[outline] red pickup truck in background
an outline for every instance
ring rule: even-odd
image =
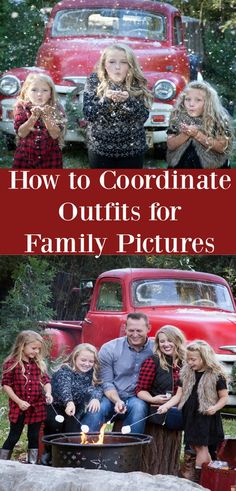
[[[73,295],[77,293],[77,303],[83,296],[85,291],[90,292],[91,296],[87,303],[82,301],[81,308],[83,313],[80,318],[84,316],[83,320],[40,322],[52,342],[52,354],[55,358],[65,349],[71,350],[75,345],[81,342],[89,342],[99,348],[103,343],[120,336],[124,335],[126,317],[129,312],[145,312],[149,319],[151,326],[150,336],[155,336],[156,331],[165,324],[175,325],[183,331],[188,341],[196,339],[204,339],[212,346],[225,367],[229,375],[231,375],[233,366],[236,361],[236,305],[229,285],[222,277],[211,274],[193,271],[145,268],[135,269],[116,269],[102,273],[97,279],[92,290],[92,281],[84,282],[81,288],[73,289]],[[236,405],[236,397],[230,392],[229,405]]]
[[[153,103],[149,118],[145,124],[150,146],[165,142],[170,113],[177,96],[191,78],[197,77],[198,61],[201,57],[200,32],[197,19],[182,18],[179,10],[168,4],[152,0],[62,0],[54,6],[45,30],[43,42],[38,51],[35,66],[10,69],[1,75],[0,82],[0,130],[5,134],[9,144],[14,139],[13,118],[13,107],[21,86],[30,71],[43,72],[51,76],[55,84],[59,99],[65,108],[68,119],[68,124],[65,139],[69,141],[84,141],[84,130],[79,126],[79,121],[83,122],[82,103],[84,84],[88,75],[93,71],[103,49],[107,46],[117,42],[127,43],[136,54],[154,97]],[[199,56],[194,55],[195,45]]]

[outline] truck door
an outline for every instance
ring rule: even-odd
[[[125,304],[125,295],[124,286],[121,281],[115,278],[103,279],[102,279],[96,284],[90,308],[83,322],[83,338],[84,342],[89,342],[99,348],[104,343],[114,338],[124,335],[124,328],[127,312]]]

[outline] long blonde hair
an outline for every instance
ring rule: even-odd
[[[222,375],[227,380],[227,376],[223,366],[217,359],[216,355],[213,349],[206,341],[200,340],[194,340],[193,342],[189,343],[186,347],[186,353],[198,352],[205,368],[209,370],[213,373],[217,375]]]
[[[44,340],[40,334],[32,330],[25,330],[20,332],[17,336],[11,351],[7,358],[4,360],[7,361],[12,360],[12,364],[5,372],[5,373],[10,371],[14,369],[18,364],[21,366],[24,377],[25,375],[25,368],[23,362],[24,349],[26,345],[33,342],[37,342],[41,343],[41,348],[39,352],[35,357],[34,360],[40,370],[42,374],[46,372],[46,365],[44,361],[44,357],[46,356],[46,344]]]
[[[100,383],[99,376],[99,363],[97,350],[92,344],[86,343],[82,343],[74,347],[73,351],[62,360],[61,361],[59,366],[57,366],[56,370],[64,366],[68,366],[70,368],[74,371],[76,371],[76,359],[79,354],[84,350],[91,352],[94,356],[93,376],[92,379],[94,385],[96,385]]]
[[[97,73],[100,83],[98,87],[97,92],[98,97],[102,98],[109,84],[109,79],[105,67],[106,60],[108,55],[111,51],[116,50],[122,51],[125,53],[128,63],[128,69],[126,77],[124,82],[125,88],[131,96],[138,97],[143,96],[145,104],[149,109],[151,105],[152,96],[150,92],[147,87],[147,81],[143,74],[136,57],[134,53],[130,47],[124,44],[120,43],[116,43],[104,49],[98,62],[97,67]]]
[[[192,81],[187,85],[179,95],[177,99],[171,116],[171,120],[176,119],[182,114],[187,113],[184,104],[186,96],[191,89],[195,89],[203,91],[205,95],[205,100],[202,117],[203,130],[207,136],[211,136],[215,135],[216,137],[223,136],[228,136],[228,145],[231,149],[233,142],[233,130],[232,121],[228,113],[224,108],[216,91],[208,82],[202,81]]]
[[[186,351],[185,346],[186,340],[184,335],[182,331],[178,328],[172,325],[163,325],[157,332],[155,336],[153,354],[157,354],[160,360],[160,364],[163,369],[169,370],[168,364],[166,358],[164,354],[160,349],[159,340],[159,334],[165,334],[168,340],[173,343],[175,347],[173,355],[174,362],[180,367],[185,359]]]

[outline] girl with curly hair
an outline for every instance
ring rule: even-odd
[[[170,124],[167,134],[167,163],[169,168],[182,169],[198,169],[229,168],[229,157],[231,153],[233,144],[233,131],[231,119],[229,115],[222,105],[216,91],[209,83],[202,81],[191,81],[185,88],[178,97],[174,108],[170,118]]]

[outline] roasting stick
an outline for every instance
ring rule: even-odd
[[[56,421],[60,423],[63,423],[65,418],[64,417],[63,415],[59,415],[56,410],[53,404],[51,402],[51,407],[52,407],[56,415],[55,418]],[[85,433],[88,433],[89,431],[89,427],[86,425],[82,425],[80,420],[74,415],[72,415],[75,420],[79,423],[81,427],[81,431]]]
[[[152,416],[154,415],[152,414],[150,414],[145,417],[139,420],[138,420],[130,425],[123,426],[121,429],[121,431],[123,434],[130,433],[131,431],[131,427],[136,424],[147,419]],[[165,424],[164,422],[163,425]]]

